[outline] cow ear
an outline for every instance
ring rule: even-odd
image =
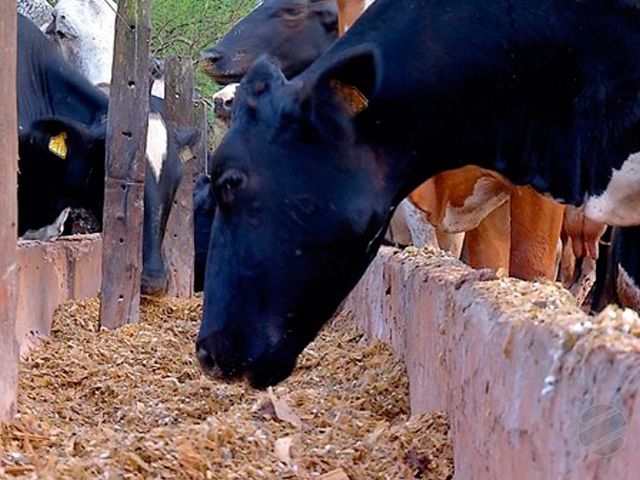
[[[377,50],[374,46],[364,45],[346,51],[325,67],[318,77],[313,93],[315,97],[321,96],[327,91],[331,93],[341,107],[349,116],[353,117],[367,108],[371,97],[375,92],[379,84],[380,70]]]
[[[334,32],[337,39],[338,29],[338,6],[336,0],[310,0],[310,6],[312,10],[320,19],[321,23],[327,32]]]
[[[24,140],[41,150],[45,150],[62,160],[66,160],[77,146],[89,144],[100,140],[104,141],[106,129],[100,127],[95,131],[82,124],[67,120],[55,118],[44,118],[35,121],[32,123]]]
[[[200,139],[200,131],[193,127],[176,127],[176,138],[177,144],[181,147],[193,147],[197,144]]]
[[[193,190],[193,198],[194,208],[200,208],[206,212],[213,212],[216,207],[215,197],[211,189],[211,176],[204,174],[197,174]]]
[[[186,163],[194,157],[192,149],[197,144],[200,139],[200,131],[193,127],[175,126],[171,125],[174,132],[177,150],[178,150],[180,159],[182,163]]]
[[[277,86],[285,83],[286,79],[275,59],[262,54],[254,63],[241,82],[235,94],[234,104],[241,104],[250,111],[255,111],[261,99],[267,96]]]

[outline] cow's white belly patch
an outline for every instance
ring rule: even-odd
[[[640,153],[636,153],[629,156],[619,170],[614,170],[613,174],[605,191],[600,195],[593,197],[587,197],[584,211],[586,216],[593,220],[613,226],[627,226],[640,225]]]
[[[166,162],[168,143],[168,135],[165,123],[159,113],[151,113],[149,116],[147,139],[147,159],[150,167],[157,182],[159,182],[165,160]]]
[[[159,98],[164,99],[165,97],[165,83],[164,78],[162,79],[157,79],[153,81],[151,95],[155,96]]]
[[[437,227],[449,233],[456,233],[465,232],[474,229],[494,210],[509,200],[509,192],[504,189],[496,189],[495,184],[496,180],[492,178],[481,178],[475,184],[472,195],[467,198],[462,206],[456,207],[449,204],[446,207],[445,214],[441,224]]]

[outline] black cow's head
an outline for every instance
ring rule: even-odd
[[[20,132],[20,159],[30,159],[19,163],[20,174],[18,178],[19,212],[19,233],[51,224],[65,207],[79,207],[88,208],[98,219],[102,219],[104,192],[104,171],[106,121],[90,126],[62,118],[43,118],[36,121]]]
[[[231,129],[216,152],[213,164],[212,184],[218,207],[213,225],[206,273],[204,316],[196,346],[198,357],[204,369],[228,378],[247,376],[254,386],[262,387],[276,383],[288,376],[294,367],[297,356],[314,337],[358,280],[376,253],[390,219],[393,199],[386,181],[388,174],[384,164],[373,149],[360,143],[355,130],[358,112],[366,106],[366,99],[376,88],[377,57],[372,50],[362,48],[346,54],[318,74],[304,75],[288,82],[280,70],[267,59],[260,59],[249,72],[239,88]]]
[[[146,295],[166,294],[169,277],[165,261],[162,245],[170,212],[184,173],[183,163],[190,160],[192,156],[191,149],[198,141],[199,133],[196,129],[181,127],[165,123],[161,115],[157,113],[150,113],[147,142],[147,168],[145,184],[144,224],[143,241],[143,270],[141,282],[141,292]]]
[[[338,38],[338,13],[336,0],[265,0],[263,4],[234,26],[230,32],[215,46],[204,51],[202,60],[204,71],[217,82],[224,85],[241,80],[255,60],[263,54],[268,54],[278,60],[285,75],[290,78],[304,70]]]
[[[104,197],[106,122],[91,126],[60,118],[43,118],[32,123],[28,129],[20,133],[20,159],[29,159],[20,162],[19,188],[19,234],[51,224],[65,207],[88,208],[96,219],[102,220]],[[143,270],[141,284],[141,293],[149,295],[165,294],[168,284],[168,274],[162,249],[168,217],[183,176],[183,163],[191,159],[191,151],[200,136],[196,129],[166,125],[160,113],[150,113],[147,143],[147,177],[145,183],[145,196],[143,242]]]

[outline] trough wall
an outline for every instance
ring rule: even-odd
[[[529,283],[496,277],[489,271],[473,271],[460,262],[442,254],[416,249],[396,250],[384,247],[345,304],[369,335],[387,342],[404,359],[410,380],[411,412],[438,410],[449,413],[454,448],[456,480],[599,480],[640,478],[640,422],[635,412],[640,412],[640,322],[636,315],[611,309],[595,318],[586,316],[568,293],[552,283]],[[23,354],[36,336],[49,335],[54,308],[67,299],[94,297],[100,291],[102,243],[99,234],[61,239],[53,243],[19,241],[19,252],[17,336]],[[605,405],[609,411],[598,422],[585,416],[593,405]],[[606,423],[611,412],[623,415],[626,425]]]
[[[63,237],[53,242],[30,241],[22,240],[18,241],[18,301],[16,323],[16,334],[22,355],[26,353],[37,338],[49,335],[54,311],[60,303],[70,299],[80,299],[98,296],[100,288],[102,240],[99,234]]]
[[[568,293],[554,284],[527,283],[512,279],[496,278],[490,271],[474,271],[444,254],[408,249],[402,252],[384,247],[345,304],[369,335],[388,343],[405,361],[410,381],[411,407],[413,413],[436,410],[449,412],[457,480],[599,480],[640,478],[640,403],[640,344],[636,335],[640,330],[637,316],[629,311],[608,310],[596,318],[585,316]]]

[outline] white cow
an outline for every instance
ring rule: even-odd
[[[117,6],[113,0],[60,0],[52,11],[53,19],[44,31],[60,48],[64,57],[74,65],[95,85],[110,84],[114,47],[115,26]]]
[[[112,0],[59,0],[52,12],[53,18],[44,30],[47,35],[59,46],[64,57],[75,66],[95,85],[101,88],[106,88],[110,85],[114,52],[115,28],[117,13],[117,4]],[[153,86],[152,94],[158,97],[164,98],[164,83],[162,79],[155,79]]]

